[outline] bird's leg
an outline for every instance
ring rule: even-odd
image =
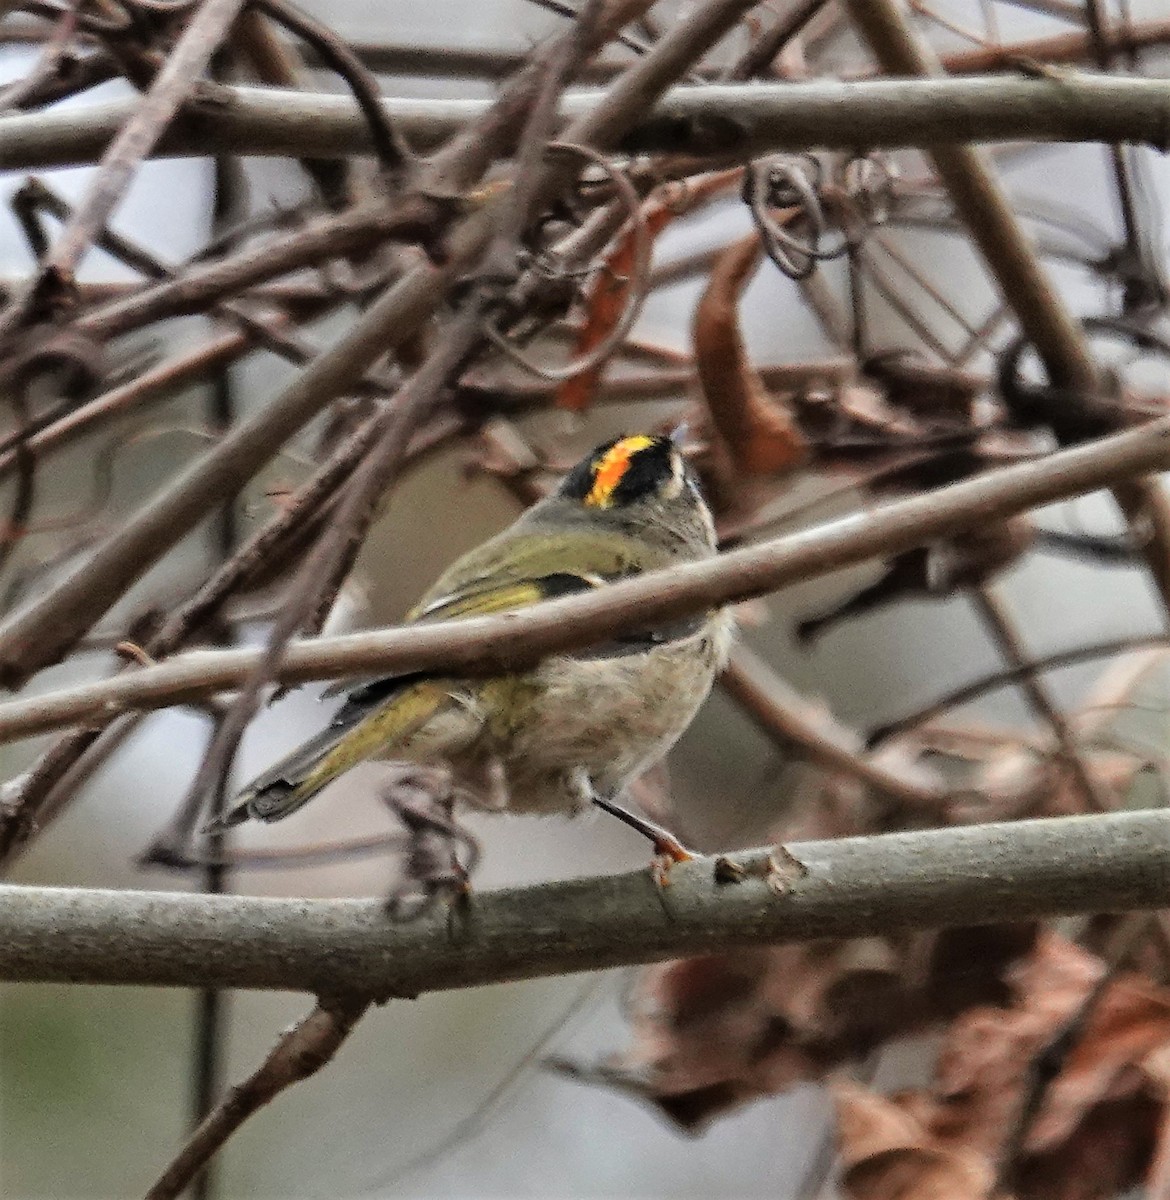
[[[608,798],[594,793],[591,798],[593,804],[637,831],[651,841],[655,851],[650,870],[656,882],[661,886],[668,884],[670,868],[676,863],[692,860],[695,856],[671,833],[663,827],[637,814]]]
[[[448,771],[437,768],[409,767],[402,770],[382,794],[383,800],[406,828],[406,852],[403,865],[406,881],[388,898],[387,909],[396,920],[413,920],[429,910],[437,898],[444,897],[465,912],[471,873],[478,860],[479,848],[475,838],[457,823],[453,810],[458,795]],[[461,850],[467,859],[466,866],[460,855]]]

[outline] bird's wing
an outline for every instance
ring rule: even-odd
[[[543,601],[590,591],[615,580],[614,576],[557,572],[535,578],[500,582],[436,597],[412,611],[409,620],[431,622],[489,615],[521,609]],[[404,675],[338,681],[325,691],[324,696],[346,694],[346,700],[334,718],[333,724],[347,724],[361,718],[404,686],[429,677],[426,672]],[[700,629],[706,618],[701,614],[684,618],[653,630],[624,633],[597,645],[574,653],[573,657],[595,659],[621,657],[692,636]],[[636,573],[628,571],[615,578],[629,578]]]
[[[588,590],[605,581],[599,577],[587,577],[563,572],[537,578],[496,582],[437,597],[416,607],[407,617],[408,622],[431,622],[494,614],[526,607],[544,600]],[[334,717],[334,724],[363,716],[379,703],[389,698],[401,686],[429,677],[429,673],[419,672],[394,676],[342,679],[331,684],[322,694],[323,698],[346,695],[345,702]]]

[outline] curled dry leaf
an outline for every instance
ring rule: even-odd
[[[847,1168],[845,1189],[858,1200],[889,1200],[894,1196],[983,1196],[987,1191],[938,1190],[941,1165],[948,1188],[963,1177],[955,1164],[977,1165],[972,1179],[991,1176],[1019,1120],[1021,1101],[1039,1055],[1076,1017],[1105,969],[1099,959],[1054,934],[1045,934],[1007,975],[1014,996],[1010,1006],[973,1008],[955,1020],[939,1055],[933,1087],[882,1099],[860,1089],[838,1089],[839,1141]],[[1126,975],[1111,983],[1046,1089],[1036,1119],[1027,1127],[1014,1177],[1019,1200],[1097,1200],[1164,1176],[1166,1149],[1158,1143],[1166,1122],[1170,1053],[1170,990],[1139,977]],[[893,1190],[886,1158],[895,1148],[903,1153]]]
[[[597,274],[589,293],[586,319],[578,331],[574,348],[575,355],[583,356],[596,348],[609,336],[630,301],[630,283],[634,265],[636,230],[631,228],[622,237],[606,261],[605,269]],[[577,414],[589,408],[595,389],[605,367],[604,362],[574,375],[562,383],[557,393],[556,406]],[[662,203],[652,202],[643,209],[643,226],[646,236],[653,240],[677,215]]]
[[[843,1194],[855,1200],[980,1200],[989,1195],[995,1175],[987,1161],[972,1153],[940,1147],[911,1109],[853,1084],[837,1083],[832,1088],[843,1168],[838,1184]]]
[[[574,349],[574,355],[581,358],[597,347],[610,335],[630,300],[630,285],[635,259],[637,232],[632,226],[624,232],[594,280],[586,304],[586,318],[578,332]],[[739,169],[712,173],[689,182],[683,195],[652,199],[642,209],[643,229],[652,242],[671,223],[734,182],[739,176]],[[572,412],[583,412],[588,409],[606,364],[602,363],[588,370],[577,373],[562,384],[557,391],[556,407]]]
[[[802,464],[808,456],[807,444],[786,404],[769,393],[749,357],[739,328],[738,303],[763,254],[758,236],[754,233],[730,245],[717,259],[693,320],[693,338],[697,370],[711,424],[708,473],[715,478],[717,498],[739,474],[770,475],[787,472]]]

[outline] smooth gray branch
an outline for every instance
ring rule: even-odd
[[[687,86],[674,88],[625,138],[624,145],[637,150],[739,159],[782,150],[900,147],[1012,140],[1134,142],[1170,149],[1170,88],[1164,80],[1105,76],[1069,71],[1056,77],[973,76],[964,78]],[[368,124],[350,97],[251,87],[216,87],[214,99],[186,109],[155,150],[171,156],[225,153],[256,155],[346,155],[372,152]],[[0,117],[0,168],[29,169],[95,162],[137,102],[129,101]],[[385,113],[417,150],[431,149],[484,115],[486,101],[385,98]],[[567,95],[561,110],[565,122],[582,118],[604,93],[580,92]]]
[[[739,601],[876,557],[888,556],[1030,508],[1081,494],[1131,476],[1170,465],[1170,417],[1140,428],[1010,467],[798,533],[609,586],[588,595],[562,599],[507,614],[433,625],[421,624],[331,638],[308,639],[290,645],[274,678],[285,684],[374,672],[392,673],[443,668],[469,672],[507,672],[531,664],[550,652],[586,647],[624,630],[672,621],[713,605]],[[257,662],[260,650],[244,649],[191,653],[99,682],[0,704],[0,742],[90,719],[107,720],[125,710],[162,707],[206,696],[209,692],[238,686]]]
[[[674,867],[668,887],[657,887],[647,870],[474,895],[465,920],[451,922],[441,908],[410,924],[394,924],[376,900],[315,900],[0,886],[0,980],[293,990],[383,998],[657,961],[756,944],[886,934],[894,930],[989,924],[1074,914],[1170,907],[1170,812],[1149,811],[974,826],[793,844],[787,853],[764,849],[733,856],[747,871],[737,882],[721,882],[716,859],[705,857]],[[779,870],[767,879],[770,853]]]

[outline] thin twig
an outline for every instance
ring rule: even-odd
[[[33,604],[0,624],[0,681],[11,686],[61,655],[100,618],[145,568],[168,550],[226,495],[232,495],[331,399],[353,384],[372,361],[402,343],[434,309],[459,272],[476,261],[493,234],[497,205],[490,204],[451,233],[445,265],[414,268],[376,300],[344,338],[322,354],[266,409],[238,425],[211,451],[100,545],[79,568],[52,587]],[[429,165],[425,186],[462,185],[482,169],[523,119],[541,75],[532,67],[502,92],[475,130],[456,139]],[[597,133],[616,138],[628,128],[677,73],[681,47],[666,39],[622,79],[610,99],[590,119],[573,125],[565,135],[589,143]],[[635,9],[646,6],[649,0],[626,0],[608,6],[595,42],[603,40]],[[681,49],[693,56],[704,49],[703,35],[718,36],[722,23],[698,22],[698,34],[686,38]],[[714,7],[725,20],[747,1],[724,0]]]
[[[1020,687],[1033,711],[1051,730],[1057,745],[1060,759],[1067,769],[1088,811],[1109,811],[1116,806],[1112,797],[1093,775],[1081,756],[1075,734],[1067,717],[1054,703],[1042,681],[1029,667],[1030,658],[1020,638],[1007,606],[987,584],[972,590],[972,598],[991,635],[1007,662],[1021,672]]]
[[[192,1060],[191,1114],[195,1128],[209,1115],[221,1092],[226,1053],[230,997],[216,989],[204,989],[196,998]],[[219,157],[215,162],[215,181],[210,214],[212,232],[218,232],[232,221],[244,198],[240,168],[232,158]],[[219,372],[213,382],[207,402],[208,419],[221,435],[237,417],[238,406],[233,373],[229,365]],[[231,890],[229,871],[221,861],[228,845],[228,834],[221,830],[209,836],[206,849],[212,861],[201,869],[204,893],[221,895]],[[213,525],[216,555],[221,565],[233,556],[240,533],[236,505],[229,499],[216,514]],[[210,1166],[197,1174],[192,1189],[192,1200],[211,1200],[216,1191],[216,1175]],[[207,813],[212,820],[222,815],[228,805],[227,780],[223,778],[211,797]],[[212,723],[213,732],[223,719],[221,711],[215,710]]]
[[[244,1082],[233,1087],[225,1098],[208,1116],[146,1194],[148,1200],[175,1200],[236,1130],[252,1115],[289,1087],[313,1075],[331,1060],[369,1004],[368,1000],[322,998],[312,1012],[283,1035],[260,1067]]]
[[[930,155],[956,209],[994,277],[1005,302],[1013,308],[1025,337],[1036,349],[1051,385],[1091,394],[1101,386],[1102,377],[1082,328],[1072,315],[1033,250],[984,151],[973,146],[935,146]],[[943,71],[931,48],[917,35],[894,0],[845,0],[851,17],[883,65],[891,73],[924,77],[937,76]],[[1112,494],[1131,525],[1148,523],[1150,535],[1142,551],[1170,622],[1170,503],[1155,480],[1132,479],[1119,484]]]
[[[432,353],[396,394],[394,404],[375,416],[371,444],[341,494],[332,518],[298,571],[269,635],[263,652],[216,731],[181,807],[147,857],[164,861],[184,851],[207,795],[221,785],[246,727],[258,709],[264,689],[275,676],[292,636],[322,622],[364,542],[381,498],[397,474],[412,435],[434,408],[440,395],[484,341],[480,326],[489,302],[486,291],[467,300],[463,309],[437,332]],[[537,96],[523,134],[517,160],[517,174],[494,245],[489,248],[485,269],[496,263],[506,266],[516,257],[542,175],[537,168],[555,118],[557,99],[591,45],[604,0],[586,0],[578,26],[550,58],[546,80]]]
[[[854,777],[884,797],[916,810],[939,811],[947,796],[940,779],[935,779],[924,769],[917,778],[881,765],[864,754],[860,738],[838,725],[831,716],[817,714],[815,720],[810,714],[811,705],[754,654],[742,646],[735,649],[719,681],[721,686],[768,735],[822,768]]]
[[[243,0],[203,0],[189,21],[147,94],[136,102],[135,108],[103,156],[99,170],[80,206],[42,265],[37,280],[0,315],[0,329],[6,331],[27,318],[36,306],[51,303],[61,290],[70,286],[78,264],[114,210],[141,165],[192,90],[237,15]]]
[[[872,729],[866,739],[866,744],[872,747],[930,721],[950,709],[972,701],[992,691],[1019,683],[1030,674],[1037,674],[1155,646],[1165,646],[1170,639],[1167,633],[1153,633],[1108,640],[1028,659],[1021,665],[988,673],[944,694],[928,704],[893,721],[885,723]]]

